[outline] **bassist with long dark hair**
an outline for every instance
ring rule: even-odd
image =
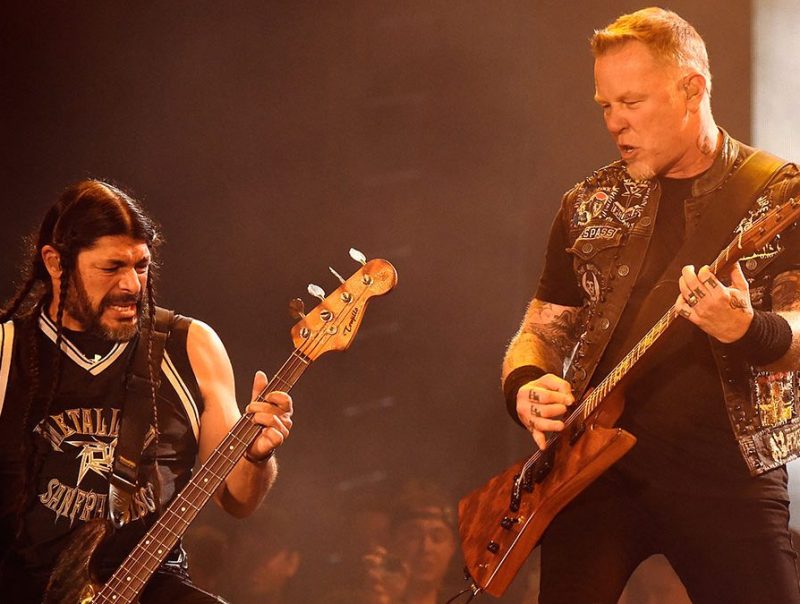
[[[155,307],[154,258],[159,243],[158,230],[137,201],[116,186],[97,180],[84,180],[68,188],[45,216],[32,249],[25,280],[0,317],[0,480],[3,560],[0,599],[10,602],[42,602],[49,581],[68,591],[69,574],[53,580],[54,566],[71,564],[90,547],[89,541],[75,543],[75,533],[92,523],[112,520],[117,529],[98,548],[94,563],[101,582],[112,573],[189,480],[197,458],[204,461],[241,416],[235,398],[232,367],[220,339],[208,325]],[[261,371],[255,377],[253,400],[247,408],[260,431],[213,497],[228,512],[241,518],[254,512],[275,479],[277,470],[272,454],[290,433],[292,399],[281,391],[259,396],[268,381]],[[184,552],[177,543],[144,589],[140,602],[219,602],[218,598],[195,587],[189,578]]]

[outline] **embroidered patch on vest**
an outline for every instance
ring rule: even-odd
[[[765,427],[774,427],[790,421],[794,415],[794,393],[793,374],[789,372],[759,372],[754,376],[753,389],[756,406],[761,425]]]
[[[601,270],[595,264],[585,264],[579,267],[579,278],[581,286],[591,303],[598,303],[601,293],[605,288],[605,282]]]
[[[615,197],[615,189],[603,188],[605,189],[596,189],[592,191],[590,196],[586,198],[585,194],[579,195],[579,204],[573,218],[573,224],[576,226],[582,226],[587,224],[592,220],[608,218],[610,209]]]
[[[593,226],[595,225],[590,225],[585,227],[579,237],[582,240],[594,240],[596,239],[611,240],[615,239],[621,232],[623,230],[619,227],[604,225]]]
[[[619,201],[614,202],[611,209],[612,213],[617,220],[630,228],[641,216],[649,198],[649,188],[647,184],[626,179],[622,181],[623,189],[620,193],[620,197]]]

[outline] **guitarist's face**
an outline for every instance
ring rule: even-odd
[[[120,341],[130,340],[136,335],[142,310],[143,293],[146,287],[151,257],[147,244],[124,236],[105,236],[98,239],[93,246],[79,252],[69,287],[64,313],[63,323],[66,328],[82,331],[90,331],[109,340]],[[54,281],[54,291],[59,292],[59,284]]]
[[[633,178],[648,179],[660,175],[681,179],[698,173],[697,164],[708,161],[697,145],[701,132],[700,103],[705,94],[705,80],[698,74],[688,72],[655,57],[642,42],[632,41],[610,50],[595,59],[595,101],[601,106],[606,126]]]

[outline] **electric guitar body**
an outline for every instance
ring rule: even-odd
[[[629,451],[637,440],[628,431],[589,421],[582,427],[580,432],[558,440],[538,464],[526,465],[527,458],[520,461],[492,479],[485,485],[462,499],[459,504],[459,530],[465,559],[471,561],[468,567],[474,583],[485,586],[486,593],[500,597],[556,515],[592,482]],[[498,519],[493,523],[485,523],[487,517]],[[603,419],[611,419],[614,415],[608,412]],[[504,555],[503,559],[498,562],[498,555]]]
[[[564,419],[565,431],[548,435],[548,447],[515,464],[462,499],[459,504],[459,529],[467,572],[472,581],[473,595],[484,592],[497,597],[503,594],[556,515],[592,482],[631,449],[637,441],[633,435],[615,426],[623,411],[625,387],[646,364],[640,360],[653,357],[648,353],[657,345],[663,345],[670,340],[663,337],[679,314],[673,304],[667,311],[604,379],[581,398]],[[710,267],[714,275],[728,274],[737,261],[763,247],[800,217],[800,201],[792,199],[755,221],[722,251]]]

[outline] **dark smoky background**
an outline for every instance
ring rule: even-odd
[[[531,439],[508,418],[499,388],[500,360],[536,285],[551,220],[563,190],[616,156],[593,100],[592,63],[587,41],[593,30],[642,4],[628,1],[578,2],[491,0],[311,1],[117,1],[7,3],[0,24],[2,38],[0,239],[0,296],[8,299],[26,257],[21,237],[33,229],[66,184],[88,176],[110,179],[137,195],[164,229],[158,297],[161,304],[210,323],[223,338],[235,368],[240,406],[246,405],[256,368],[273,374],[292,350],[287,302],[298,295],[314,306],[304,288],[312,281],[330,292],[337,286],[328,265],[346,277],[359,267],[346,254],[351,246],[394,263],[400,276],[395,292],[373,300],[350,350],[327,354],[309,369],[294,390],[295,428],[280,454],[280,478],[264,507],[247,521],[232,521],[210,511],[197,524],[212,537],[194,539],[229,580],[246,576],[248,563],[263,543],[289,543],[302,559],[290,601],[316,601],[327,577],[335,575],[365,497],[391,498],[412,477],[438,483],[455,501],[531,450]],[[714,76],[714,105],[717,121],[746,142],[750,133],[750,4],[747,0],[695,2],[684,0],[668,4],[697,27],[708,43]]]

